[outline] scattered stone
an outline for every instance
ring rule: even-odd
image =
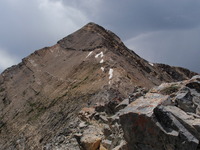
[[[100,115],[99,114],[99,119],[104,123],[108,123],[108,120],[106,116]]]
[[[110,149],[111,145],[112,145],[112,141],[105,139],[107,140],[103,140],[102,143],[102,144],[105,148]]]
[[[87,127],[87,126],[86,122],[81,122],[79,125],[80,130],[81,129]]]
[[[199,93],[200,91],[200,81],[195,81],[191,82],[185,85],[188,87],[195,90]]]
[[[88,126],[88,128],[83,131],[83,135],[80,140],[80,144],[84,149],[89,150],[95,150],[100,147],[100,145],[102,138],[103,133],[102,133],[101,129],[96,127],[97,126]]]
[[[86,121],[92,118],[95,114],[95,108],[91,108],[85,107],[79,112],[79,116],[82,120]]]
[[[110,128],[107,124],[105,124],[103,129],[103,133],[105,137],[107,137],[111,135],[112,133],[112,132]]]
[[[115,124],[117,122],[118,124],[119,120],[119,117],[120,113],[119,112],[114,115],[109,117],[108,118],[108,119],[111,125],[112,123],[112,125]]]
[[[107,149],[106,149],[101,143],[99,150],[109,150]]]
[[[129,103],[133,102],[135,100],[140,97],[144,95],[147,91],[145,88],[139,87],[135,87],[135,88],[132,94],[130,94],[128,100],[129,98]]]
[[[65,137],[66,136],[62,135],[57,137],[55,142],[56,144],[54,145],[57,145],[63,143],[65,141]]]
[[[187,112],[191,112],[194,113],[196,112],[197,104],[196,106],[193,102],[193,96],[192,96],[189,88],[185,88],[183,89],[178,93],[177,94],[176,98],[175,96],[175,101],[178,107]]]
[[[116,136],[116,134],[114,138],[113,136],[112,143],[110,149],[113,149],[119,145],[122,140],[121,136]]]
[[[122,140],[120,144],[113,149],[114,150],[128,150],[127,144],[126,141]]]
[[[76,133],[75,132],[74,137],[82,137],[84,135],[81,133]]]
[[[86,135],[81,138],[81,143],[84,149],[87,150],[96,150],[100,147],[101,139],[99,136],[93,135]]]
[[[200,75],[196,75],[192,77],[191,80],[195,80],[200,81]]]
[[[99,120],[100,119],[100,115],[101,114],[97,113],[94,115],[94,119]]]
[[[100,104],[96,106],[95,107],[95,111],[98,112],[105,112],[105,104]]]
[[[118,111],[126,107],[129,103],[129,99],[126,99],[124,100],[119,104],[116,106],[115,110]]]

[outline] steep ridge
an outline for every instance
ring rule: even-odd
[[[163,82],[167,82],[178,81],[191,78],[195,73],[183,68],[172,67],[167,65],[149,63],[127,48],[120,39],[113,33],[94,23],[89,23],[79,30],[64,38],[52,47],[46,47],[36,51],[27,57],[23,59],[21,63],[5,70],[0,76],[0,147],[3,149],[42,149],[47,143],[51,142],[52,138],[64,130],[76,117],[81,108],[95,105],[103,103],[120,103],[123,99],[127,97],[138,87],[144,87],[148,89]]]

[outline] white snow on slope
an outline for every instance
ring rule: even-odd
[[[149,62],[150,65],[153,66],[154,66],[154,64]]]
[[[86,57],[87,58],[94,52],[92,51],[90,52],[89,53]]]
[[[100,56],[102,59],[103,55],[104,57],[103,52],[99,52],[101,53],[95,55],[95,58],[98,58]]]
[[[101,67],[101,69],[104,73],[104,67]]]
[[[105,62],[104,61],[103,58],[100,62],[101,63]]]
[[[110,80],[113,76],[113,69],[110,68],[109,71],[109,78]]]

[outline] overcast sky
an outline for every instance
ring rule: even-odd
[[[166,63],[175,66],[181,66],[200,73],[200,0],[0,0],[0,72],[10,66],[18,63],[25,57],[36,50],[44,47],[53,45],[60,39],[80,28],[89,22],[94,22],[114,32],[120,37],[127,47],[133,50],[142,57],[151,62],[155,62]]]

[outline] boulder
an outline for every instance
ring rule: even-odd
[[[103,139],[102,144],[105,148],[110,149],[111,145],[112,145],[112,141],[108,140],[104,140]]]
[[[185,85],[188,87],[192,89],[194,89],[198,92],[200,92],[200,81],[193,81]],[[196,78],[197,80],[199,79],[197,78]]]
[[[124,142],[123,139],[120,144],[113,149],[111,150],[128,150],[127,144],[125,140]]]
[[[132,102],[138,98],[144,95],[147,91],[145,88],[139,87],[135,87],[133,93],[129,95],[129,99],[128,97],[129,103]]]
[[[111,129],[110,129],[109,125],[105,124],[103,128],[103,133],[105,137],[107,137],[111,135],[112,133]]]
[[[85,150],[95,150],[99,149],[101,141],[102,141],[102,137],[103,133],[102,134],[101,130],[94,126],[89,126],[88,129],[84,130],[83,135],[80,139],[80,144],[83,148]]]
[[[109,150],[107,149],[106,149],[101,143],[99,150]]]
[[[119,104],[116,106],[115,110],[118,111],[126,107],[129,103],[129,99],[126,99],[124,100]]]
[[[190,112],[195,113],[196,111],[197,106],[195,104],[194,106],[193,100],[192,102],[193,97],[191,93],[189,88],[185,88],[181,90],[180,91],[175,98],[176,103],[178,107],[187,112]]]
[[[127,143],[128,150],[195,150],[200,149],[199,143],[200,137],[200,118],[198,108],[200,108],[199,78],[195,77],[190,80],[174,83],[166,83],[162,84],[158,87],[152,89],[142,97],[140,97],[131,103],[126,107],[120,111],[119,119],[124,133],[124,137]]]
[[[107,117],[103,115],[99,115],[99,119],[104,123],[108,123],[108,121]]]
[[[99,136],[93,135],[86,135],[88,136],[84,136],[81,140],[81,142],[85,150],[96,150],[100,147],[101,139]]]
[[[80,130],[81,129],[87,127],[87,126],[86,122],[81,122],[79,125]]]
[[[91,119],[95,114],[95,108],[91,107],[90,108],[86,107],[82,108],[82,109],[79,113],[79,118],[80,118],[85,121],[87,121]]]

